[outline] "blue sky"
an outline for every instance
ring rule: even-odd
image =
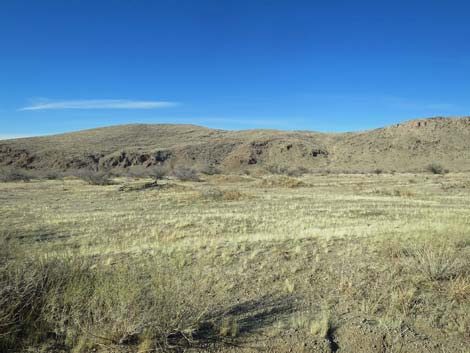
[[[0,137],[46,134],[126,123],[189,123],[227,129],[267,128],[330,131],[348,131],[379,127],[408,119],[440,115],[449,116],[470,115],[470,4],[466,1],[438,0],[416,1],[360,1],[192,0],[103,0],[99,1],[73,0],[6,0],[0,2]]]

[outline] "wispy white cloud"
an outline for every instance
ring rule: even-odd
[[[41,99],[33,102],[31,105],[20,108],[21,111],[46,110],[69,109],[151,109],[169,107],[177,105],[175,102],[161,101],[141,101],[117,99],[104,99],[82,100],[55,100]]]
[[[13,139],[29,137],[36,136],[36,135],[18,134],[0,134],[0,140],[4,140]]]

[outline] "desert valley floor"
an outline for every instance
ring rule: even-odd
[[[165,179],[158,187],[146,188],[147,179],[115,178],[111,186],[89,185],[73,176],[58,180],[0,183],[0,219],[2,262],[2,317],[7,318],[0,341],[3,347],[20,342],[25,351],[56,352],[149,352],[153,351],[282,352],[470,352],[470,179],[467,173],[432,174],[428,173],[404,174],[311,174],[296,178],[284,176],[212,175],[197,183]]]

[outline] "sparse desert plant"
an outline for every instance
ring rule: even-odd
[[[229,336],[234,337],[238,336],[239,330],[239,326],[235,318],[231,317],[226,317],[224,318],[223,318],[220,324],[219,331],[220,336],[225,337]]]
[[[237,190],[227,190],[223,192],[222,199],[224,200],[231,201],[235,201],[240,200],[247,197],[245,194]]]
[[[148,169],[153,167],[149,167],[147,168],[143,166],[139,165],[140,166],[133,166],[128,168],[123,175],[129,178],[136,178],[134,179],[144,178],[148,177]]]
[[[156,165],[148,168],[145,170],[144,174],[152,179],[158,184],[159,181],[164,179],[168,174],[168,168],[165,167],[160,165]]]
[[[31,180],[31,174],[24,170],[23,170],[16,168],[5,168],[0,170],[0,182],[16,182],[20,181],[27,182]]]
[[[286,289],[287,293],[292,294],[294,292],[295,288],[295,283],[291,282],[288,278],[286,278],[285,283],[285,291]]]
[[[396,188],[392,189],[374,189],[372,192],[378,195],[387,196],[404,197],[408,197],[408,198],[416,196],[415,192],[409,189],[401,188]]]
[[[149,261],[139,264],[131,264],[127,262],[108,268],[103,267],[86,258],[36,259],[23,259],[0,265],[0,350],[19,349],[45,341],[52,332],[56,343],[70,347],[73,351],[92,350],[99,342],[118,347],[131,345],[138,346],[141,341],[150,340],[159,348],[165,350],[171,347],[198,345],[197,330],[201,327],[206,307],[199,307],[191,300],[187,299],[187,291],[195,292],[201,287],[179,268],[170,261]],[[231,325],[229,335],[235,336],[238,329]],[[174,281],[178,277],[182,282]]]
[[[207,187],[209,188],[205,188],[199,192],[202,198],[216,200],[221,200],[223,197],[223,192],[221,189],[214,187]]]
[[[63,178],[64,174],[64,173],[61,172],[56,170],[48,170],[44,172],[43,172],[41,176],[43,178],[49,180],[57,180]]]
[[[195,169],[187,168],[177,168],[173,170],[172,175],[178,179],[178,180],[185,181],[193,181],[197,182],[201,180],[200,179]]]
[[[307,169],[303,167],[299,167],[297,168],[289,168],[286,173],[288,176],[293,177],[300,177],[305,174],[308,173],[308,169]]]
[[[455,277],[459,274],[460,262],[455,247],[448,243],[437,240],[436,242],[423,244],[417,243],[411,244],[409,248],[404,250],[406,254],[408,254],[411,261],[411,268],[426,279],[430,281],[436,281],[450,279]]]
[[[0,332],[0,350],[5,350],[11,347],[17,346],[19,348],[18,342],[23,334],[26,337],[33,326],[32,324],[39,315],[35,308],[40,307],[43,300],[42,296],[37,294],[41,292],[40,279],[38,274],[32,269],[25,270],[24,266],[16,267],[9,262],[1,265],[0,270],[0,317],[1,321]],[[42,335],[37,331],[38,336]]]
[[[373,170],[373,173],[378,175],[383,173],[383,169],[377,168]]]
[[[86,182],[91,185],[111,185],[112,183],[111,179],[110,178],[110,173],[107,171],[94,171],[87,169],[82,169],[77,171],[72,174],[73,175]]]
[[[393,194],[394,196],[405,197],[414,197],[415,195],[415,194],[412,190],[408,189],[395,189],[393,190]]]
[[[396,311],[402,315],[406,316],[410,315],[411,311],[416,303],[416,288],[414,287],[401,286],[397,286],[390,292],[390,309],[392,313]]]
[[[316,336],[322,338],[326,338],[331,329],[331,321],[329,315],[326,313],[322,312],[317,315],[315,315],[304,313],[297,314],[292,317],[290,321],[290,326],[297,330],[302,330],[311,335]]]
[[[282,188],[292,188],[303,187],[307,186],[303,181],[293,178],[285,176],[280,176],[276,177],[272,176],[274,177],[264,178],[262,179],[259,184],[260,187],[271,188],[279,187]]]
[[[455,278],[451,279],[448,289],[449,296],[451,300],[464,301],[470,301],[470,278],[464,275],[460,275]]]
[[[292,328],[297,329],[308,329],[311,321],[310,317],[304,313],[297,313],[290,318],[289,326]]]
[[[323,313],[319,319],[310,321],[310,325],[309,330],[311,335],[318,336],[322,338],[327,338],[328,334],[331,329],[331,322],[329,316]]]
[[[289,167],[278,165],[269,165],[265,167],[265,170],[272,174],[285,175],[293,177],[299,177],[309,172],[307,168],[301,167]]]
[[[205,164],[200,170],[200,172],[206,175],[212,175],[221,174],[221,171],[215,166],[211,164]]]
[[[426,168],[426,170],[434,174],[445,174],[449,172],[449,170],[445,169],[443,166],[436,163],[431,163],[433,164],[429,164]]]
[[[235,201],[243,199],[249,196],[237,190],[222,190],[216,187],[206,187],[200,191],[198,195],[202,198],[208,200],[214,200]]]
[[[56,351],[76,353],[97,352],[172,352],[195,351],[240,352],[254,341],[267,351],[331,351],[336,341],[344,350],[361,352],[361,344],[377,343],[379,349],[398,352],[400,343],[404,343],[402,353],[422,342],[433,353],[468,346],[470,321],[468,317],[470,245],[468,222],[470,193],[456,188],[453,195],[444,192],[435,185],[457,185],[468,180],[467,174],[453,173],[435,183],[431,174],[413,177],[416,183],[408,185],[409,174],[376,177],[365,175],[309,175],[301,179],[278,175],[268,176],[271,187],[261,188],[261,176],[217,175],[202,184],[162,181],[158,191],[119,193],[116,187],[91,187],[73,178],[57,182],[11,183],[0,186],[0,352],[45,352]],[[153,181],[146,176],[144,180],[123,180],[119,182],[136,190]],[[437,334],[425,337],[400,332],[407,327]],[[395,189],[410,190],[420,196],[415,198],[395,197]],[[288,189],[291,181],[300,181],[315,188]],[[285,325],[279,333],[270,331],[276,321]],[[390,333],[377,324],[383,319],[392,326]],[[226,349],[218,346],[220,341],[234,344]],[[327,313],[334,320],[332,325],[321,313]],[[384,199],[372,193],[377,188],[378,194],[391,196]],[[396,342],[391,349],[390,336]],[[441,345],[436,351],[431,344]]]
[[[274,174],[286,174],[288,169],[288,168],[283,166],[277,165],[269,165],[265,166],[265,168],[269,173]]]

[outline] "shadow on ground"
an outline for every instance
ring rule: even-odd
[[[209,346],[222,345],[243,346],[250,343],[249,336],[267,327],[271,326],[277,321],[292,314],[296,310],[294,297],[290,296],[275,297],[269,296],[265,296],[260,298],[246,301],[232,305],[228,307],[210,312],[203,317],[200,324],[189,334],[182,332],[177,332],[170,334],[167,338],[167,344],[171,347],[189,347],[208,348]]]

